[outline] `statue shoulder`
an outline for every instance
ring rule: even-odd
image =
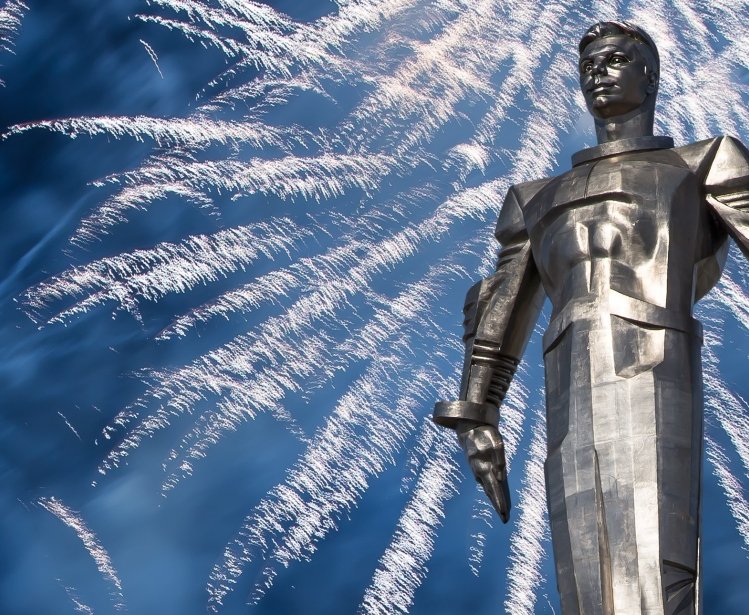
[[[711,162],[705,181],[705,187],[707,191],[716,194],[731,192],[735,190],[746,190],[749,183],[749,150],[737,139],[730,136],[719,137],[719,142]]]
[[[730,136],[720,136],[673,149],[703,182],[708,192],[723,192],[736,188],[745,188],[749,180],[749,151],[737,138]]]
[[[510,187],[505,198],[498,220],[495,232],[495,236],[501,245],[516,241],[522,236],[527,234],[523,212],[526,205],[554,178],[546,178],[517,184]]]

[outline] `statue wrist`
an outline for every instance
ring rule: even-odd
[[[458,428],[458,424],[472,423],[476,426],[485,425],[489,425],[497,428],[499,419],[499,410],[496,405],[488,402],[458,401],[441,401],[436,404],[433,415],[434,422],[440,425],[454,429]]]

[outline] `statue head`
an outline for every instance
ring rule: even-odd
[[[596,120],[604,120],[631,115],[644,111],[653,114],[658,87],[659,67],[659,55],[655,44],[649,35],[639,27],[625,22],[599,22],[587,30],[579,44],[580,59],[579,64],[581,89],[589,110]]]

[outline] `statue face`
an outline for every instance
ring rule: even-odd
[[[606,36],[595,40],[586,47],[580,57],[580,86],[588,108],[595,118],[606,119],[626,114],[638,109],[655,90],[656,76],[647,66],[647,62],[638,48],[639,43],[626,35]]]

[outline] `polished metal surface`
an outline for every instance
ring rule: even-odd
[[[749,151],[732,137],[719,137],[676,148],[670,138],[652,136],[660,60],[653,41],[640,29],[622,22],[604,22],[591,27],[580,43],[580,86],[595,123],[599,145],[575,154],[571,170],[559,176],[512,186],[503,205],[495,234],[501,246],[495,274],[472,287],[465,302],[466,357],[459,401],[437,403],[434,421],[455,429],[472,469],[504,522],[509,518],[510,505],[502,441],[497,429],[498,410],[546,296],[552,303],[552,318],[543,340],[546,381],[548,450],[546,484],[558,585],[564,614],[690,614],[699,612],[699,539],[703,416],[700,354],[701,326],[692,316],[693,304],[712,288],[721,275],[730,235],[749,258]]]

